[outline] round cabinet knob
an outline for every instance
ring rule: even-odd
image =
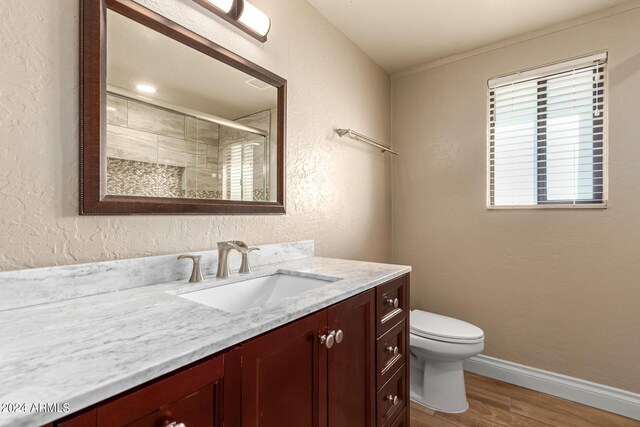
[[[169,423],[164,427],[185,427],[187,426],[183,423],[179,423],[174,421]]]
[[[389,298],[385,300],[385,304],[391,306],[395,307],[393,308],[398,308],[399,306],[399,302],[398,298],[394,298],[394,299]]]
[[[392,402],[393,406],[394,406],[398,405],[399,401],[399,400],[398,396],[393,395],[390,394],[386,396],[385,395],[385,399],[390,402]]]
[[[339,344],[340,343],[343,341],[344,335],[342,331],[340,330],[338,330],[335,335],[335,342]]]
[[[392,356],[397,356],[399,353],[399,348],[396,346],[390,346],[386,347],[386,352],[392,354],[394,355]]]
[[[324,335],[320,337],[320,339],[321,345],[325,345],[327,349],[328,349],[332,348],[335,342],[336,331],[331,331],[328,335]]]

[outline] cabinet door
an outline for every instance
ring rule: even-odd
[[[375,300],[375,291],[370,290],[338,304],[328,309],[329,330],[342,331],[342,341],[333,345],[328,351],[328,427],[367,427],[375,425]]]
[[[242,424],[246,427],[326,427],[326,383],[327,351],[325,347],[320,345],[319,335],[326,332],[326,310],[307,317],[250,341],[242,346]]]

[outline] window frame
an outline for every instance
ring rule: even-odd
[[[491,133],[495,127],[496,121],[491,121],[491,114],[495,97],[493,93],[499,85],[491,87],[488,80],[487,99],[486,171],[486,210],[551,209],[604,209],[608,207],[608,109],[609,105],[608,98],[608,52],[603,52],[605,56],[603,70],[604,82],[600,88],[597,83],[593,83],[593,94],[594,104],[602,103],[601,114],[599,118],[594,115],[592,121],[593,135],[593,157],[601,156],[602,162],[593,165],[593,199],[583,199],[547,200],[547,193],[546,173],[547,167],[546,135],[547,115],[547,92],[546,88],[549,78],[567,71],[560,70],[543,73],[538,77],[533,77],[536,81],[538,97],[536,106],[538,117],[536,121],[536,170],[535,174],[536,188],[536,204],[526,205],[493,205],[495,196],[491,192],[491,187],[495,173],[495,166],[491,161],[491,151],[494,145],[495,133]],[[546,68],[578,60],[586,57],[579,57],[521,71],[517,73],[510,73],[504,76],[515,75],[523,73],[541,71]],[[593,70],[596,75],[599,66]]]

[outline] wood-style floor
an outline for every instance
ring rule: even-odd
[[[410,427],[498,427],[502,426],[517,427],[547,427],[551,426],[560,427],[640,427],[640,422],[624,417],[587,406],[471,373],[465,373],[465,377],[469,410],[461,414],[447,414],[431,410],[411,401]]]

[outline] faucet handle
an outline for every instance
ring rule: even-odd
[[[186,255],[181,255],[177,257],[178,260],[187,259],[191,259],[193,262],[193,266],[192,273],[188,282],[192,283],[203,282],[204,278],[201,268],[201,264],[202,256],[198,255],[190,255],[184,254]]]
[[[239,273],[242,274],[247,274],[251,272],[251,268],[249,262],[249,256],[250,252],[258,250],[260,250],[260,248],[256,247],[247,247],[246,249],[241,252],[242,256],[242,260],[240,270],[239,268]]]

